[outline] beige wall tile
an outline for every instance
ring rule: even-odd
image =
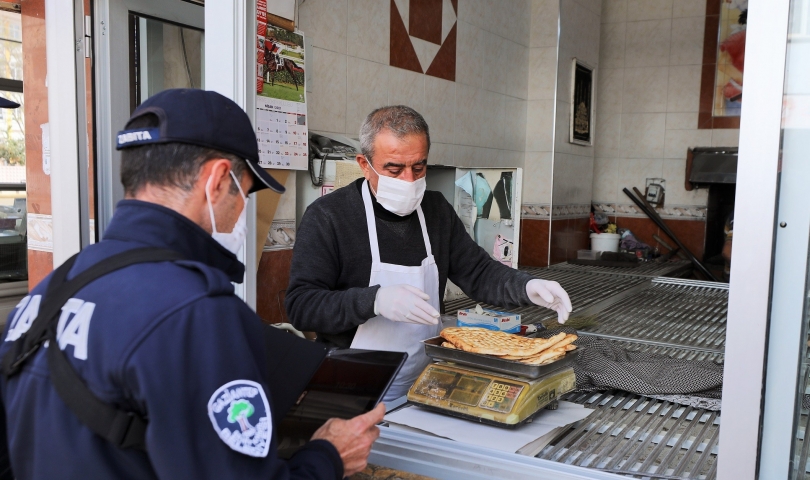
[[[430,130],[432,141],[443,143],[453,143],[455,138],[455,126],[454,122],[455,114],[455,93],[456,83],[430,76],[425,76],[425,98],[423,115],[428,123]]]
[[[523,177],[523,198],[522,203],[533,204],[551,204],[552,180],[552,152],[527,152],[525,156],[524,172]]]
[[[669,65],[671,23],[671,19],[627,22],[625,57],[625,67],[658,66]]]
[[[489,148],[504,149],[501,136],[504,117],[504,96],[495,92],[483,91],[481,95],[481,102],[477,116],[479,122],[483,124],[480,127],[480,134],[476,139],[475,145]]]
[[[500,150],[499,153],[500,158],[499,165],[500,167],[511,168],[524,168],[525,153],[521,151],[504,150]]]
[[[486,117],[486,113],[480,109],[483,102],[483,95],[484,91],[480,88],[464,85],[456,84],[455,119],[455,142],[459,145],[478,145],[484,129],[488,122],[484,120]]]
[[[663,177],[666,181],[665,201],[665,205],[703,206],[707,205],[708,195],[708,188],[695,189],[691,191],[686,191],[685,186],[685,181],[686,159],[680,160],[665,160],[663,166]]]
[[[620,153],[621,125],[621,113],[603,113],[597,110],[595,130],[595,143],[594,141],[595,156],[600,157],[618,157]]]
[[[457,49],[456,82],[479,87],[482,86],[484,69],[485,68],[483,55],[484,49],[484,44],[483,40],[485,32],[479,28],[467,22],[459,21],[457,24]]]
[[[529,48],[528,96],[529,100],[549,100],[554,98],[555,94],[555,81],[557,70],[557,51],[556,47]]]
[[[530,39],[530,47],[556,47],[557,43],[559,8],[559,0],[531,0],[531,16]],[[481,1],[479,0],[469,0],[472,1]]]
[[[469,167],[475,163],[475,159],[477,147],[462,145],[455,145],[453,149],[453,165],[460,167]]]
[[[400,104],[409,106],[420,112],[424,110],[424,83],[425,75],[410,71],[393,67],[389,67],[389,80],[388,101],[390,105],[398,105]]]
[[[665,139],[665,129],[666,113],[633,113],[631,114],[622,114],[621,125],[620,153],[622,158],[639,158],[658,159],[663,158]]]
[[[452,144],[435,142],[431,141],[431,146],[429,154],[429,163],[432,165],[454,165],[453,149],[454,147]]]
[[[688,66],[673,66],[669,68],[669,75],[667,101],[667,112],[699,112],[700,98],[701,65],[690,65]]]
[[[377,0],[349,0],[348,43],[348,54],[364,59],[384,64],[389,64],[390,20],[390,2]]]
[[[510,62],[509,75],[507,79],[507,95],[525,100],[528,98],[529,60],[529,48],[518,43],[510,42],[510,51],[509,60]]]
[[[696,129],[698,125],[698,113],[679,113],[667,113],[666,126],[666,130],[689,130]]]
[[[553,150],[553,122],[554,121],[553,100],[536,100],[527,102],[526,143],[526,152],[548,152]]]
[[[697,147],[706,147],[711,145],[712,131],[707,129],[696,130],[670,130],[666,131],[664,158],[669,159],[685,159],[687,155],[687,149]]]
[[[339,133],[346,132],[347,82],[347,56],[319,48],[312,48],[311,63],[313,82],[312,92],[307,94],[309,129]]]
[[[712,132],[711,146],[716,147],[735,147],[739,146],[739,129],[714,129]]]
[[[507,24],[507,31],[514,32],[512,40],[521,45],[526,47],[530,47],[531,35],[531,20],[532,0],[518,0],[514,16]]]
[[[351,136],[356,137],[359,133],[360,126],[367,115],[374,109],[388,104],[388,67],[378,63],[353,57],[347,57],[348,73],[346,116],[346,133]]]
[[[602,16],[602,0],[576,0],[578,3],[587,9],[592,13],[598,16]]]
[[[670,65],[698,65],[702,64],[704,34],[705,24],[705,17],[692,17],[688,18],[677,18],[672,20],[672,29],[670,55],[669,61]]]
[[[628,68],[624,70],[624,80],[621,105],[623,113],[662,113],[667,111],[667,91],[668,67],[645,67],[641,68]]]
[[[486,22],[486,11],[490,3],[479,0],[458,0],[458,16],[459,20],[472,24],[479,27],[483,27]]]
[[[589,157],[582,157],[575,155],[560,153],[556,153],[554,159],[553,203],[565,205],[574,204],[586,204],[591,202],[592,196],[593,174],[593,159]]]
[[[706,13],[706,0],[673,0],[673,18],[688,17],[705,17]]]
[[[622,112],[622,93],[623,91],[625,70],[620,68],[618,69],[612,69],[600,68],[597,75],[597,80],[596,109],[598,113],[603,113],[607,114],[618,113]]]
[[[518,151],[522,152],[525,151],[526,139],[527,106],[527,101],[520,99],[516,99],[512,97],[504,97],[504,117],[502,129],[503,147],[508,150]]]
[[[483,56],[478,59],[483,63],[483,89],[505,94],[507,90],[508,78],[510,68],[509,61],[509,56],[506,52],[511,42],[493,33],[483,31]]]
[[[672,8],[673,0],[628,0],[627,15],[627,21],[637,21],[659,19],[669,19],[672,15]]]
[[[560,23],[561,27],[560,54],[561,59],[575,57],[592,66],[596,67],[599,61],[600,39],[599,35],[600,29],[600,21],[599,16],[591,11],[576,0],[561,0],[561,16]]]
[[[299,10],[299,21],[298,28],[306,33],[313,46],[332,51],[345,54],[347,50],[348,0],[311,0],[301,3]],[[384,32],[388,32],[387,26]]]
[[[616,197],[618,203],[627,203],[632,202],[622,190],[626,188],[631,191],[634,186],[643,191],[646,185],[646,178],[662,178],[664,161],[660,159],[625,159],[621,161],[618,172],[618,181]]]
[[[625,40],[627,25],[626,23],[616,23],[612,24],[605,24],[601,26],[600,35],[600,56],[599,65],[603,68],[623,68],[625,65]]]
[[[602,0],[601,21],[603,24],[608,23],[618,23],[626,21],[628,0]]]
[[[600,202],[612,203],[620,201],[617,196],[618,188],[618,174],[621,164],[619,160],[612,158],[600,158],[598,157],[594,159],[592,191],[593,191],[593,202]]]

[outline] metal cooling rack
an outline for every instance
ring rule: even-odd
[[[665,347],[679,348],[718,354],[724,352],[729,284],[665,278],[655,278],[649,286],[600,310],[587,309],[584,314],[596,313],[598,325],[582,329],[581,333],[609,339]]]
[[[602,470],[637,478],[662,479],[715,479],[716,475],[720,413],[681,405],[619,391],[609,392],[570,394],[562,398],[596,410],[590,416],[556,438],[538,454],[538,458]]]
[[[543,268],[538,270],[530,269],[523,269],[529,273],[541,279],[557,281],[568,293],[574,307],[574,315],[585,310],[596,306],[603,307],[605,302],[615,302],[649,285],[650,279],[643,277],[632,277],[624,275],[610,274],[595,274],[561,270],[552,270]],[[522,315],[522,323],[527,324],[536,323],[546,319],[556,317],[556,312],[536,306],[528,306],[508,310]],[[445,311],[452,314],[461,309],[474,308],[477,303],[466,296],[456,299],[445,301]],[[482,303],[482,307],[498,310],[503,308]]]
[[[628,268],[582,265],[571,264],[567,262],[552,265],[547,269],[556,270],[573,271],[583,273],[599,273],[645,277],[679,277],[687,275],[692,271],[692,266],[690,261],[672,261],[664,263],[650,262],[645,262],[636,267]],[[529,273],[536,275],[547,268],[530,267],[522,269]]]

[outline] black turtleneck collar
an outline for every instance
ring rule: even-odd
[[[213,239],[211,235],[186,217],[175,211],[154,203],[128,199],[119,202],[112,219],[104,235],[104,239],[108,239],[140,243],[150,246],[166,248],[179,252],[188,260],[200,262],[225,273],[232,282],[242,283],[245,271],[245,267],[236,256]]]

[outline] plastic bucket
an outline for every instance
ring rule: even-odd
[[[620,239],[622,237],[618,234],[603,233],[599,234],[595,233],[590,233],[591,245],[591,250],[596,251],[618,252]]]

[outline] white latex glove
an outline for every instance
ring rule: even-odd
[[[376,295],[374,307],[374,315],[381,315],[393,321],[418,324],[433,325],[437,324],[440,314],[428,302],[430,298],[428,294],[413,286],[401,284],[379,288]]]
[[[568,295],[562,287],[557,282],[538,279],[533,279],[528,282],[526,286],[526,291],[529,298],[534,304],[554,310],[558,313],[558,322],[563,325],[567,320],[572,309],[572,305]]]

